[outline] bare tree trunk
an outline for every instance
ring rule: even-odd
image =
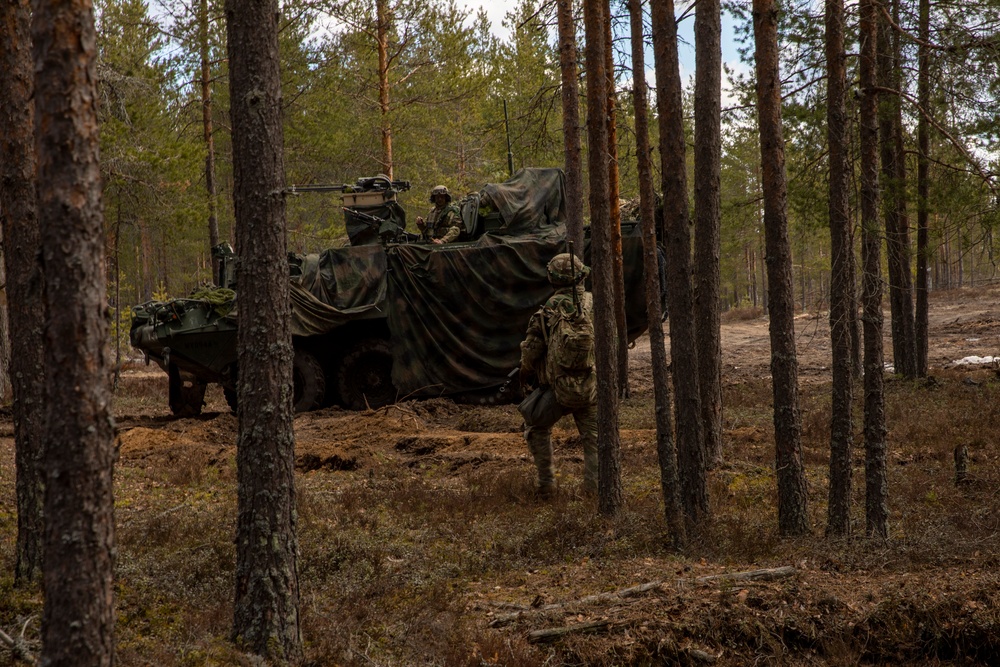
[[[881,305],[882,295],[878,214],[879,192],[877,155],[878,145],[878,102],[876,88],[876,63],[878,27],[876,0],[862,0],[860,6],[860,77],[862,94],[860,119],[862,248],[863,279],[864,373],[865,407],[864,426],[866,453],[866,530],[869,535],[888,537],[888,528],[884,388],[882,334],[883,319]]]
[[[682,98],[673,0],[650,0],[659,118],[661,169],[667,272],[668,305],[671,321],[670,327],[672,370],[677,428],[677,447],[683,505],[690,529],[695,530],[709,515],[709,505],[698,377],[697,347],[695,337],[691,275],[690,222],[688,212]]]
[[[44,349],[42,344],[45,318],[42,275],[39,262],[40,243],[36,197],[36,161],[34,135],[33,69],[31,47],[31,9],[29,0],[14,0],[0,4],[0,217],[3,223],[2,231],[12,348],[10,372],[12,379],[18,528],[14,574],[17,585],[35,582],[42,575],[44,482],[43,455]]]
[[[655,199],[648,128],[648,109],[647,84],[644,77],[633,77],[633,95],[637,152],[637,170],[639,178],[640,214],[643,236],[643,256],[644,278],[651,353],[657,436],[657,449],[665,516],[675,546],[681,546],[686,540],[683,510],[681,501],[676,452],[672,432],[670,382],[662,322],[658,253],[654,216]],[[631,39],[633,45],[644,44],[642,9],[642,0],[629,0]],[[645,72],[643,48],[632,48],[632,72]]]
[[[852,220],[850,227],[850,246],[851,250],[848,259],[850,266],[849,272],[850,290],[852,297],[852,305],[848,315],[851,340],[851,358],[852,378],[856,383],[863,377],[863,357],[862,352],[863,346],[862,325],[859,310],[858,268],[855,252],[855,228]]]
[[[608,164],[609,184],[610,223],[609,227],[613,265],[615,317],[618,332],[627,332],[625,312],[624,273],[623,269],[618,155],[617,148],[617,98],[614,72],[612,27],[609,11],[605,26],[605,72],[607,80]],[[617,337],[618,351],[617,355],[618,365],[619,396],[626,399],[630,394],[628,379],[628,342],[625,334]]]
[[[695,309],[698,350],[699,378],[706,458],[710,466],[719,465],[723,460],[720,307],[720,243],[721,99],[721,9],[719,0],[699,0],[696,6],[695,27],[696,58],[695,123],[695,273],[696,294]]]
[[[806,483],[801,456],[801,419],[798,402],[797,363],[794,333],[794,302],[791,253],[787,230],[787,187],[782,127],[777,25],[777,7],[774,0],[753,0],[753,6],[759,130],[760,134],[767,273],[768,277],[771,354],[778,489],[778,522],[781,535],[801,535],[809,532]]]
[[[11,369],[11,339],[10,320],[6,285],[7,281],[6,268],[4,258],[0,256],[0,402],[6,403],[12,399]]]
[[[77,0],[70,2],[34,1],[32,23],[37,171],[37,203],[42,261],[48,276],[43,289],[43,310],[60,316],[47,318],[44,329],[45,409],[43,433],[46,478],[43,582],[45,598],[42,626],[41,665],[104,666],[115,663],[113,585],[115,543],[113,511],[113,421],[111,413],[110,366],[107,354],[108,329],[97,111],[96,36],[91,2]]]
[[[832,356],[832,388],[830,476],[827,528],[827,535],[845,536],[850,534],[850,515],[852,480],[852,420],[853,390],[850,312],[856,308],[850,273],[853,265],[849,258],[852,253],[849,193],[849,141],[847,129],[846,94],[846,56],[844,42],[844,0],[825,0],[827,81],[828,85],[827,106],[829,156],[829,208],[831,243],[830,321]]]
[[[379,88],[379,104],[381,120],[382,160],[383,172],[392,180],[393,174],[392,130],[389,115],[390,110],[389,99],[389,88],[388,73],[389,69],[388,50],[388,36],[391,25],[391,15],[387,0],[376,0],[377,19],[377,44]]]
[[[557,0],[557,14],[562,90],[562,100],[567,209],[567,236],[576,248],[584,248],[584,238],[583,223],[584,217],[583,194],[583,183],[580,128],[578,67],[577,58],[576,30],[573,12],[573,0]]]
[[[293,351],[289,323],[289,291],[284,190],[283,142],[278,47],[278,0],[227,0],[234,177],[234,201],[239,259],[240,321],[237,344],[239,369],[237,477],[238,489],[237,549],[233,639],[259,655],[276,662],[298,663],[303,654],[298,610],[297,549],[295,509],[292,374]]]
[[[885,226],[894,363],[895,371],[907,378],[915,377],[916,360],[913,342],[913,318],[906,209],[905,169],[902,140],[901,105],[899,95],[884,93],[879,96],[879,134],[883,180],[883,213]],[[878,54],[878,72],[879,86],[884,90],[898,90],[901,83],[898,58],[894,44],[899,45],[893,38],[888,21],[883,18],[879,23]],[[894,3],[897,11],[899,3]]]
[[[916,372],[918,377],[926,377],[928,372],[928,219],[930,128],[925,114],[930,113],[930,50],[929,46],[930,0],[920,0],[919,5],[918,90],[918,104],[925,111],[918,116],[918,125],[917,228],[916,286],[915,338]]]
[[[203,133],[206,150],[205,172],[208,213],[209,248],[213,248],[220,243],[217,209],[217,193],[215,167],[215,157],[214,134],[212,114],[212,96],[209,51],[209,13],[207,0],[200,0],[199,11],[200,70],[202,109]],[[212,258],[212,269],[213,283],[221,285],[221,278],[219,274],[220,260]]]
[[[606,106],[606,88],[605,55],[604,22],[609,15],[608,0],[584,0],[588,126],[588,161],[590,182],[591,246],[594,268],[593,277],[595,344],[598,384],[599,512],[606,516],[616,516],[622,509],[622,494],[618,399],[617,330],[614,307],[614,279],[610,224],[608,169]]]

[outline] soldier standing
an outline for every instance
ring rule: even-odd
[[[584,492],[596,492],[598,477],[596,383],[593,343],[593,295],[586,291],[583,283],[590,269],[571,253],[562,253],[553,258],[547,266],[548,279],[557,290],[530,319],[525,340],[521,344],[521,360],[520,373],[522,384],[536,387],[520,406],[526,425],[525,436],[538,472],[538,488],[540,497],[550,497],[555,489],[555,473],[552,458],[551,430],[562,415],[569,413],[573,415],[584,450]]]
[[[458,207],[451,203],[452,198],[447,187],[443,185],[438,185],[433,188],[430,195],[430,200],[434,205],[426,219],[419,215],[416,220],[416,224],[425,239],[437,244],[446,243],[457,240],[462,230],[462,224],[461,215]]]

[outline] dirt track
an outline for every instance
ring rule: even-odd
[[[367,469],[375,460],[391,459],[404,465],[445,461],[456,468],[467,465],[503,467],[513,460],[527,469],[528,458],[521,432],[521,420],[513,406],[481,407],[458,405],[447,399],[416,400],[364,413],[329,408],[296,416],[297,465],[301,471]],[[164,465],[193,458],[207,462],[224,456],[226,448],[235,445],[236,419],[229,412],[217,387],[210,389],[202,418],[173,420],[166,406],[165,374],[143,368],[125,377],[126,385],[143,384],[152,408],[145,414],[120,414],[121,452],[124,462]],[[1000,356],[1000,288],[958,291],[933,301],[930,322],[930,365],[932,373],[955,366],[956,361],[970,357]],[[722,324],[723,377],[726,384],[769,379],[769,337],[766,317],[732,319]],[[802,314],[795,319],[800,379],[801,384],[829,381],[830,351],[828,314]],[[639,397],[651,393],[649,337],[643,335],[630,352],[629,367],[632,392]],[[556,434],[557,445],[574,436],[568,417]],[[627,426],[622,438],[650,438],[648,431],[629,432]],[[885,361],[891,365],[891,341],[886,331]],[[993,367],[973,364],[968,371]]]

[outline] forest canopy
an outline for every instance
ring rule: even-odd
[[[359,177],[384,173],[413,182],[413,190],[400,199],[411,218],[427,208],[426,191],[441,183],[460,195],[508,178],[507,125],[514,166],[563,166],[561,87],[554,3],[523,0],[503,20],[508,37],[497,37],[484,11],[475,12],[444,0],[294,0],[282,3],[280,46],[287,184],[352,183]],[[216,217],[220,240],[232,239],[232,176],[224,14],[218,1],[100,0],[97,5],[101,104],[101,152],[111,289],[122,318],[131,305],[158,296],[178,296],[211,279],[209,217]],[[927,41],[917,38],[917,3],[900,3],[892,37],[898,42],[901,104],[908,173],[916,173],[917,124],[921,116],[930,119],[929,268],[931,288],[971,284],[995,277],[996,163],[998,55],[995,44],[1000,9],[987,2],[934,4]],[[825,308],[829,284],[829,257],[822,5],[783,2],[779,25],[791,243],[799,308]],[[721,298],[723,307],[760,306],[765,302],[761,192],[752,77],[751,19],[744,3],[724,7],[734,19],[743,66],[727,68],[724,84],[721,189]],[[627,14],[625,6],[612,2],[621,198],[628,216],[638,196]],[[338,201],[309,197],[288,198],[289,250],[311,252],[346,242]],[[848,120],[857,128],[857,21],[849,4],[847,22]],[[927,109],[917,103],[917,48],[929,42],[932,89]],[[693,138],[692,80],[685,81],[685,120]],[[857,131],[853,140],[852,211],[857,209]],[[582,72],[586,70],[582,29],[576,43]],[[581,74],[581,119],[586,115],[585,83]],[[679,5],[677,20],[689,23],[691,13]],[[650,113],[656,116],[656,95],[650,95]],[[658,145],[654,121],[652,146]]]

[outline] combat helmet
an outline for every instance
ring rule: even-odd
[[[547,265],[548,278],[551,284],[557,286],[569,286],[580,282],[589,275],[590,269],[577,257],[568,253],[561,253],[552,258]]]
[[[435,197],[440,194],[443,194],[447,196],[447,201],[451,202],[452,198],[448,189],[445,185],[437,185],[431,190],[430,197],[430,202],[435,204]]]

